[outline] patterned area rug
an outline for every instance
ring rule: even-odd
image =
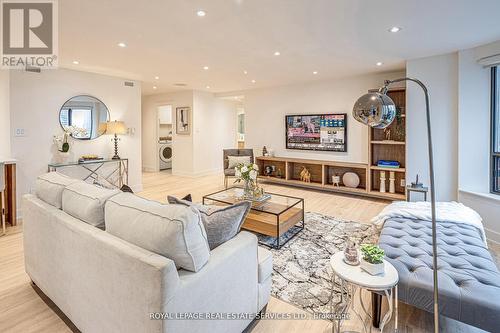
[[[328,216],[307,212],[305,220],[305,229],[292,239],[279,250],[272,249],[273,257],[273,276],[272,295],[282,300],[300,307],[309,312],[324,313],[329,313],[329,302],[331,290],[331,270],[329,262],[331,256],[338,251],[343,251],[346,241],[352,238],[357,244],[368,243],[376,243],[378,239],[378,232],[372,225],[339,220]],[[334,289],[334,299],[340,297],[339,288],[337,285]]]

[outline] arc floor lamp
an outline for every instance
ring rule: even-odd
[[[419,85],[422,89],[425,95],[428,150],[430,178],[431,207],[432,227],[433,268],[433,279],[434,317],[434,332],[439,333],[438,283],[437,260],[436,210],[435,194],[434,179],[434,172],[433,151],[431,129],[429,97],[427,87],[419,80],[412,78],[406,77],[393,80],[386,80],[383,87],[380,88],[378,92],[371,92],[364,95],[359,98],[354,105],[352,114],[357,121],[374,128],[381,129],[385,128],[391,124],[396,115],[396,109],[395,104],[387,94],[389,86],[394,83],[406,81],[410,81]]]

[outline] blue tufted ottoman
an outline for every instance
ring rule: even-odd
[[[441,314],[473,326],[492,332],[500,332],[500,273],[493,259],[481,238],[479,231],[472,226],[447,222],[437,222],[439,305]],[[399,300],[429,312],[433,312],[433,278],[432,269],[431,222],[402,218],[393,218],[386,221],[380,235],[379,244],[386,252],[387,260],[392,263],[399,273]],[[374,301],[374,319],[377,314],[377,301]]]

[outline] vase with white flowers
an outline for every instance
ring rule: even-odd
[[[85,129],[74,126],[63,126],[63,135],[53,135],[53,142],[57,147],[58,151],[62,153],[68,153],[70,148],[69,139],[70,137],[77,138],[82,138],[87,136],[87,130]]]
[[[240,164],[237,166],[235,168],[236,183],[244,182],[244,197],[248,199],[254,199],[259,197],[263,195],[263,191],[258,187],[257,183],[258,169],[259,171],[258,165],[251,163],[249,164]]]

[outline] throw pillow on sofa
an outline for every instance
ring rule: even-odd
[[[236,236],[239,232],[244,221],[250,210],[251,206],[250,202],[245,201],[229,206],[210,206],[197,204],[170,196],[167,197],[169,204],[189,206],[196,208],[201,213],[201,217],[206,231],[207,232],[208,242],[211,250]]]
[[[85,181],[79,181],[69,185],[64,190],[62,196],[62,208],[64,212],[91,225],[104,229],[104,207],[106,200],[121,192],[119,189],[108,189],[84,182]]]
[[[105,217],[106,231],[113,235],[150,251],[166,257],[174,261],[177,268],[181,268],[191,271],[197,272],[208,262],[210,251],[205,230],[199,214],[195,209],[186,206],[172,205],[165,205],[157,202],[144,199],[130,193],[120,193],[107,201],[105,207]]]
[[[60,173],[56,172],[51,172],[38,176],[36,181],[35,190],[37,197],[41,200],[59,209],[63,208],[62,207],[62,197],[63,191],[68,185],[82,181],[80,180],[71,178]]]

